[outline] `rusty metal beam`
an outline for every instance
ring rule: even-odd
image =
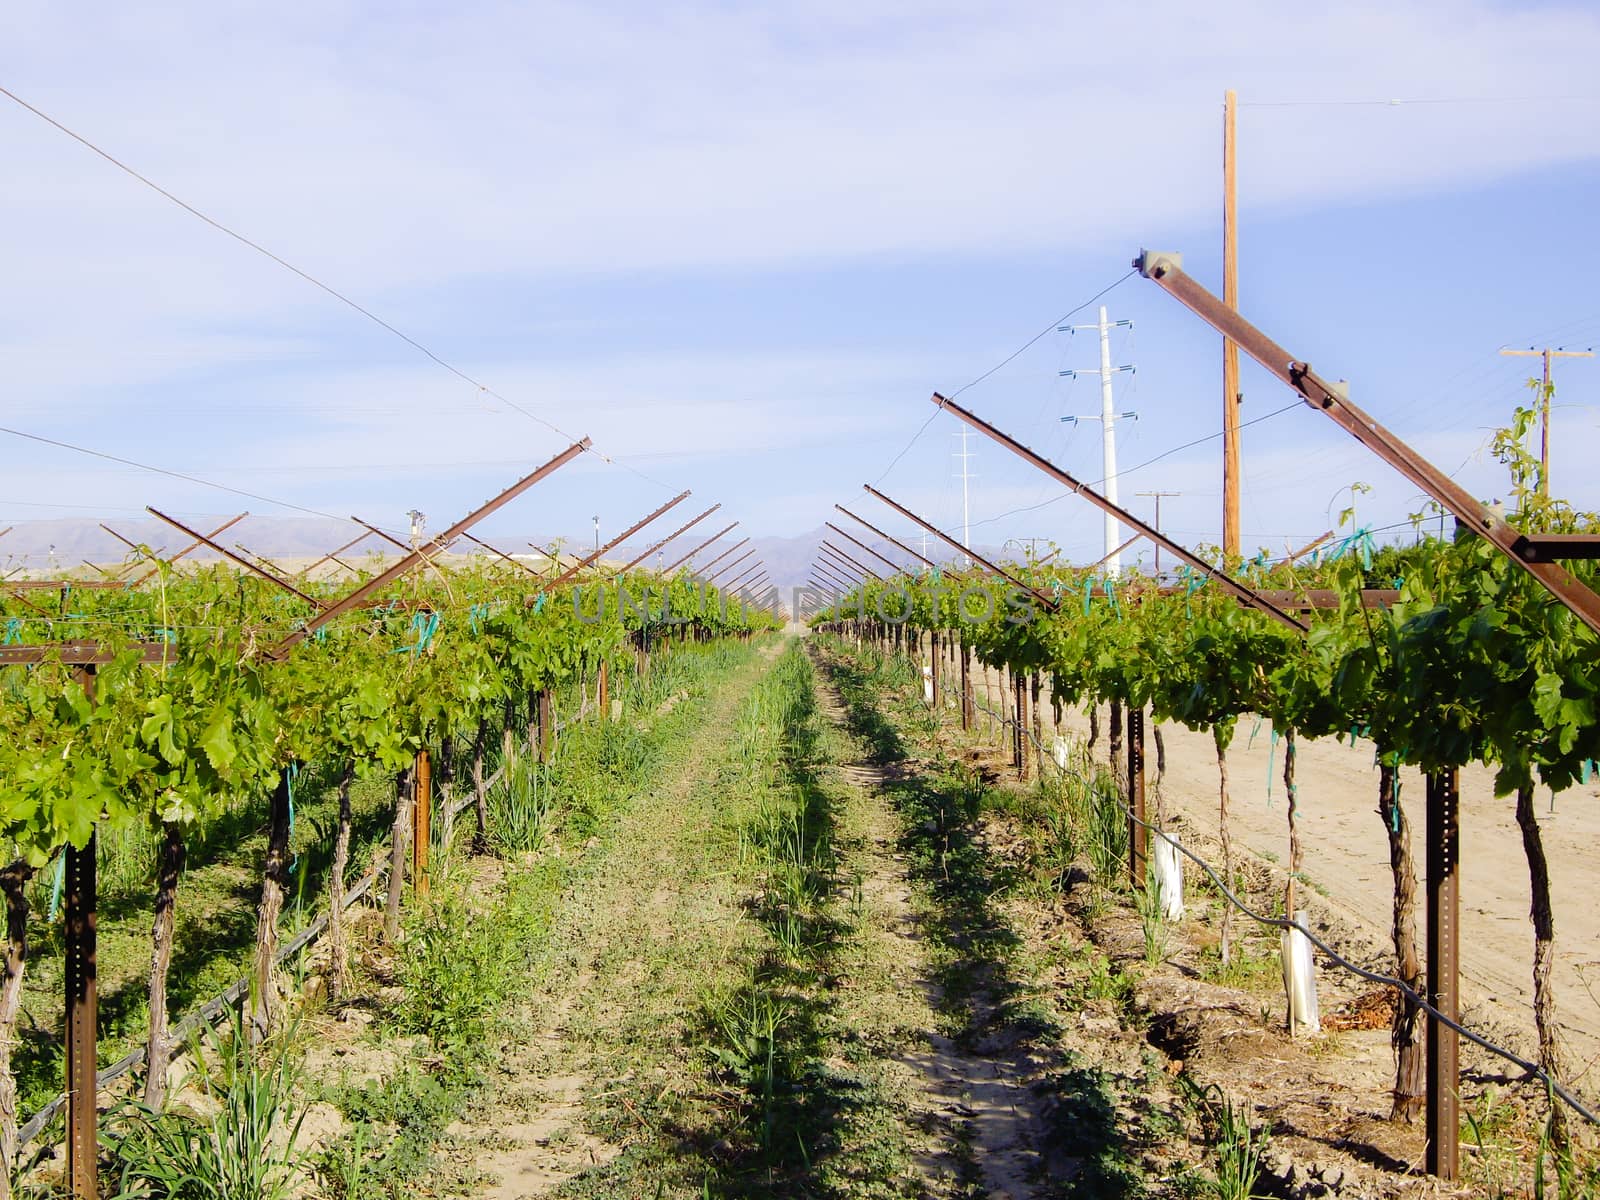
[[[1324,414],[1456,517],[1461,524],[1490,543],[1541,583],[1551,594],[1593,630],[1600,633],[1600,596],[1561,566],[1529,555],[1523,535],[1407,444],[1350,401],[1343,386],[1328,383],[1183,272],[1179,257],[1145,250],[1135,261],[1135,267],[1209,324],[1235,342],[1268,371],[1300,395],[1311,408]]]
[[[851,580],[835,571],[819,563],[813,566],[813,574],[832,584],[836,589],[841,589],[847,594],[858,590],[861,586],[860,581]]]
[[[542,575],[537,570],[490,544],[468,533],[462,533],[465,539],[487,550],[522,571],[542,580]]]
[[[98,523],[100,528],[137,553],[143,553],[139,545],[103,523]],[[155,551],[155,555],[159,556],[159,551]]]
[[[870,567],[856,559],[830,542],[824,541],[821,547],[875,579],[882,581],[884,577]]]
[[[869,576],[868,572],[852,563],[848,560],[834,554],[825,547],[819,547],[817,561],[832,567],[843,576],[850,578],[858,578],[864,581],[870,578],[879,578],[875,576]]]
[[[869,485],[864,485],[866,491],[908,519],[921,526],[944,542],[954,550],[1034,596],[1050,610],[1054,611],[1060,606],[1054,596],[1034,588],[1003,568],[974,552],[906,508]]]
[[[763,569],[758,561],[729,582],[722,586],[721,590],[726,593],[736,592],[739,588],[758,576]]]
[[[1290,554],[1282,561],[1283,565],[1292,563],[1307,554],[1329,541],[1334,535],[1334,531],[1330,530],[1325,532],[1316,539]]]
[[[696,524],[721,508],[720,502],[715,504],[658,541],[616,571],[611,578],[616,578],[671,542]]]
[[[705,540],[690,551],[663,569],[663,573],[670,573],[691,559],[700,552],[737,527],[740,523],[735,521]]]
[[[33,665],[53,661],[71,665],[103,665],[113,661],[117,653],[113,648],[92,640],[81,639],[45,644],[16,644],[0,647],[0,665]],[[170,644],[162,642],[141,642],[133,645],[140,651],[140,661],[144,663],[159,663],[170,657],[173,649]]]
[[[1139,540],[1143,535],[1136,532],[1133,537],[1128,539],[1114,550],[1104,556],[1088,568],[1089,572],[1097,569]]]
[[[368,597],[411,570],[429,554],[442,547],[588,449],[591,440],[585,438],[573,444],[432,539],[425,547],[419,547],[284,638],[272,651],[276,655],[283,654],[332,620],[359,607]]]
[[[856,538],[831,522],[825,522],[825,527],[832,530],[861,549],[872,555],[889,567],[894,574],[903,574],[903,568],[865,543]]]
[[[750,542],[750,537],[745,537],[699,567],[698,572],[702,574],[708,571],[719,562]]]
[[[336,556],[343,553],[368,537],[371,533],[365,529],[354,538],[324,555],[316,561],[298,573],[302,578],[309,576],[310,572],[329,561],[339,562]]]
[[[194,540],[164,561],[169,567],[206,543],[200,540]],[[213,529],[206,537],[214,539],[249,515],[247,511],[239,514]],[[158,561],[157,565],[152,567],[144,574],[128,582],[128,586],[133,587],[138,585],[158,573],[162,562]]]
[[[306,594],[283,578],[188,527],[175,519],[150,506],[146,506],[146,511],[192,538],[213,549],[226,558],[261,578],[272,583],[316,608],[326,610],[328,606],[324,601]]]
[[[1308,631],[1306,625],[1258,596],[1252,589],[1213,567],[1133,514],[1113,503],[1049,461],[942,395],[934,393],[932,402],[956,416],[1105,512],[1112,514],[1125,525],[1169,551],[1176,557],[1238,597],[1245,603],[1302,634]]]
[[[713,574],[706,577],[705,582],[709,584],[714,584],[716,580],[726,575],[728,571],[749,559],[757,553],[756,548],[752,547],[743,554],[729,562]]]
[[[662,505],[592,553],[569,567],[546,586],[550,589],[554,589],[574,576],[582,569],[600,560],[604,554],[681,502],[691,494],[690,490],[685,490]],[[527,603],[532,604],[535,598],[529,597]]]
[[[358,517],[352,516],[350,519],[364,528],[368,535],[375,535],[383,539],[392,545],[408,553],[414,548],[406,542],[392,535],[380,528]]]
[[[934,562],[888,534],[869,522],[842,506],[836,503],[835,508],[839,511],[892,544],[919,561],[931,568],[935,566]]]

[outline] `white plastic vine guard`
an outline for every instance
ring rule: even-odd
[[[1306,920],[1303,911],[1294,918],[1298,928],[1282,931],[1281,938],[1283,975],[1288,1003],[1289,1031],[1293,1037],[1303,1033],[1320,1033],[1316,977],[1312,943],[1304,932]]]
[[[924,702],[930,706],[934,704],[934,684],[932,667],[922,667]]]
[[[1181,920],[1185,911],[1182,860],[1177,847],[1163,837],[1153,837],[1151,841],[1152,849],[1151,862],[1155,880],[1161,899],[1164,918],[1169,921]]]
[[[1067,737],[1056,735],[1053,740],[1052,751],[1052,757],[1058,770],[1066,771],[1069,759],[1069,743]]]

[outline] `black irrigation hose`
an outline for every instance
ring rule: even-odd
[[[1266,927],[1300,932],[1340,967],[1370,982],[1393,988],[1439,1023],[1487,1051],[1509,1062],[1545,1085],[1547,1089],[1593,1125],[1600,1127],[1600,1116],[1586,1106],[1542,1067],[1483,1037],[1438,1010],[1401,980],[1365,969],[1348,960],[1319,936],[1286,919],[1262,916],[1251,909],[1230,890],[1210,864],[1163,831],[1138,817],[1115,794],[1107,793],[1113,804],[1127,817],[1162,839],[1201,868],[1230,904],[1249,918]],[[974,698],[974,706],[1005,725],[1017,725],[1015,719],[994,712]],[[1022,732],[1040,753],[1054,762],[1041,743],[1024,724]],[[1097,785],[1079,773],[1057,766],[1059,771],[1072,776],[1091,788]]]

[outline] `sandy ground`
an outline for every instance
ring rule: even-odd
[[[1462,999],[1464,1015],[1518,1031],[1518,1051],[1529,1057],[1536,1052],[1532,1019],[1530,884],[1512,798],[1495,798],[1491,771],[1474,766],[1461,774]],[[1307,877],[1327,894],[1308,898],[1368,929],[1384,945],[1390,935],[1392,891],[1385,831],[1376,810],[1378,772],[1371,741],[1299,740],[1297,778]],[[1586,1073],[1600,1057],[1600,1003],[1584,984],[1584,975],[1600,990],[1600,902],[1588,891],[1594,879],[1594,848],[1600,837],[1599,777],[1554,799],[1542,788],[1536,805],[1550,868],[1557,941],[1556,989],[1568,1054],[1568,1075],[1593,1097],[1600,1089]],[[1244,718],[1229,753],[1231,830],[1235,841],[1280,864],[1288,859],[1288,841],[1281,738],[1274,749],[1270,722]],[[1211,734],[1163,725],[1168,758],[1162,801],[1208,833],[1216,832],[1218,777]],[[1424,786],[1420,771],[1403,771],[1401,801],[1411,825],[1419,881],[1424,875]],[[1073,711],[1062,724],[1075,733],[1087,733],[1087,715]],[[1106,745],[1104,713],[1098,750]]]

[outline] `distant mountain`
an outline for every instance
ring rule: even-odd
[[[914,557],[864,530],[850,532],[877,553],[870,553],[831,530],[820,528],[792,537],[752,536],[740,546],[741,537],[731,535],[696,553],[692,566],[731,584],[760,564],[787,600],[795,587],[805,586],[813,576],[827,582],[827,573],[815,571],[821,545],[825,539],[866,568],[886,575],[890,571],[883,559],[908,568],[919,565]],[[94,519],[67,519],[19,522],[0,541],[0,570],[23,566],[31,572],[78,569],[86,562],[105,565],[120,562],[133,551]],[[270,559],[313,560],[349,542],[357,530],[347,523],[314,518],[276,518],[250,515],[216,537],[218,543],[232,550],[242,547]],[[170,553],[189,543],[189,537],[153,518],[109,518],[103,523],[131,542]],[[547,535],[502,535],[494,540],[502,551],[537,561],[527,544],[552,545],[557,538]],[[696,544],[692,531],[641,565],[666,565]],[[376,550],[392,555],[396,549],[374,534],[345,553],[346,561],[357,561]],[[645,550],[652,541],[643,539],[610,552],[607,559],[624,561]],[[952,562],[956,556],[930,540],[927,556],[937,562]],[[583,551],[586,543],[568,538],[562,542],[569,553]],[[195,520],[193,527],[208,534],[221,522]],[[452,548],[454,553],[472,553],[479,548],[464,540]],[[999,559],[1000,551],[978,545],[977,553]],[[215,553],[205,549],[190,556],[197,559],[215,559]],[[921,552],[921,539],[906,542]]]

